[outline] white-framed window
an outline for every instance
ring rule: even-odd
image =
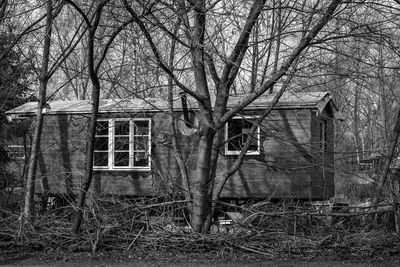
[[[258,125],[254,134],[250,135],[250,131],[254,123],[258,117],[256,116],[236,116],[231,119],[225,126],[225,155],[239,155],[249,137],[250,139],[250,145],[245,155],[260,155],[260,126]]]
[[[107,170],[150,170],[151,166],[151,119],[145,118],[111,118],[107,119],[98,119],[97,123],[95,140],[94,161],[93,165],[94,169]]]

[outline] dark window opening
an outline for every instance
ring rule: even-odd
[[[260,140],[259,136],[260,134],[260,127],[258,126],[253,134],[250,134],[251,129],[255,120],[254,117],[249,118],[243,117],[238,118],[234,118],[227,123],[226,132],[226,138],[227,142],[226,147],[226,154],[239,154],[244,147],[248,139],[250,140],[250,144],[246,154],[259,154]]]

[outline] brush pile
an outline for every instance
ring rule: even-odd
[[[190,227],[186,200],[150,199],[131,200],[108,197],[92,199],[92,205],[84,210],[84,221],[81,232],[77,236],[71,232],[74,210],[72,206],[50,209],[36,217],[33,224],[21,226],[19,215],[2,211],[0,224],[0,248],[11,247],[27,247],[45,251],[56,249],[71,252],[88,251],[92,253],[104,250],[164,251],[177,253],[192,252],[204,253],[213,252],[218,253],[222,251],[232,255],[239,253],[258,254],[268,258],[287,257],[309,259],[316,257],[334,257],[338,259],[360,259],[385,257],[400,253],[400,237],[388,228],[391,211],[385,211],[380,213],[362,212],[349,213],[349,208],[334,211],[317,208],[313,205],[303,203],[285,202],[278,203],[262,202],[254,204],[235,205],[231,203],[218,202],[221,209],[227,211],[219,213],[219,220],[212,225],[210,233],[202,234],[193,232]]]

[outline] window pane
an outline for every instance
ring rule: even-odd
[[[97,121],[96,130],[96,135],[108,135],[108,121]]]
[[[136,121],[134,122],[135,126],[135,129],[134,134],[137,135],[149,135],[149,121],[145,120],[146,121]]]
[[[257,143],[257,132],[253,133],[252,137],[251,135],[250,137],[249,133],[251,129],[242,129],[242,133],[241,148],[244,147],[245,144],[248,138],[250,138],[250,145],[248,149],[249,150],[253,150],[251,151],[257,150],[258,146]]]
[[[115,121],[115,135],[129,135],[129,121]]]
[[[232,151],[241,150],[241,140],[240,136],[234,138],[229,140],[228,146],[228,150]]]
[[[134,166],[149,166],[149,164],[148,157],[146,152],[135,152],[134,155]]]
[[[95,140],[95,150],[102,150],[107,151],[108,149],[108,137],[96,137]]]
[[[148,137],[146,136],[135,136],[134,141],[134,150],[148,150]]]
[[[228,138],[231,138],[237,136],[241,134],[242,127],[242,120],[240,119],[235,119],[229,122],[228,123]]]
[[[232,121],[228,122],[228,137],[229,141],[228,146],[228,150],[233,150],[233,151],[242,149],[241,148],[242,138],[243,120],[241,119],[233,119]]]
[[[108,152],[94,152],[94,166],[108,166]]]
[[[114,155],[114,165],[117,166],[129,166],[129,152],[115,152]]]
[[[115,140],[115,148],[113,149],[118,150],[125,150],[129,151],[129,137],[116,137]]]
[[[253,124],[251,120],[247,119],[243,119],[242,122],[243,128],[246,128],[250,130]]]

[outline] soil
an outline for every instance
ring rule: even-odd
[[[9,249],[0,251],[0,265],[5,266],[141,266],[145,267],[160,266],[187,266],[191,267],[204,266],[234,267],[245,266],[253,267],[258,266],[277,266],[281,267],[302,266],[320,267],[343,266],[400,266],[400,254],[389,258],[353,259],[348,259],[344,260],[335,258],[298,258],[294,257],[282,258],[273,258],[255,254],[245,254],[241,253],[236,255],[209,252],[207,253],[183,253],[152,251],[145,252],[132,250],[126,251],[105,251],[99,252],[94,256],[87,252],[74,253],[63,251],[37,251],[27,248],[24,250],[18,249]]]

